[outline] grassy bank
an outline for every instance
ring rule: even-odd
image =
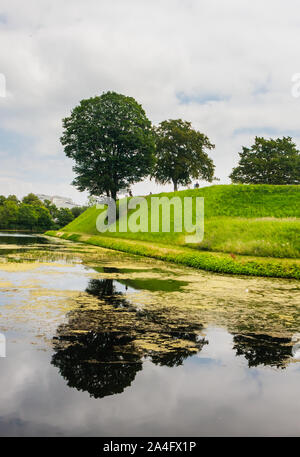
[[[205,229],[204,238],[201,243],[188,245],[191,249],[247,255],[286,258],[300,258],[300,186],[236,185],[218,185],[196,190],[179,191],[174,193],[159,194],[160,197],[178,197],[183,201],[184,197],[197,196],[204,196],[205,218]],[[132,233],[128,231],[123,233],[119,232],[119,222],[117,221],[115,232],[106,232],[104,236],[113,238],[132,239],[157,243],[185,245],[185,233],[176,233],[173,229],[173,216],[171,212],[171,231],[167,233],[163,232],[161,225],[158,233],[151,232],[151,207],[150,196],[148,196],[148,220],[149,228],[148,232]],[[84,233],[92,235],[99,235],[96,226],[96,220],[101,210],[91,207],[62,230],[73,233]]]
[[[269,276],[299,278],[300,240],[300,186],[242,185],[218,185],[196,190],[190,190],[159,194],[158,197],[179,197],[182,202],[185,197],[204,196],[205,216],[205,229],[204,238],[201,243],[187,245],[185,241],[185,233],[178,233],[173,230],[174,214],[171,210],[171,232],[163,232],[161,220],[158,233],[151,232],[151,196],[147,196],[148,208],[148,232],[120,232],[118,219],[114,232],[98,233],[96,226],[96,220],[101,211],[95,207],[91,207],[68,225],[61,232],[63,237],[86,242],[105,247],[161,259],[218,272]],[[129,211],[128,218],[133,213]]]
[[[188,247],[167,245],[164,243],[152,243],[145,241],[130,240],[100,236],[91,236],[84,234],[64,232],[62,231],[48,231],[47,235],[84,243],[106,248],[118,250],[124,252],[153,258],[168,261],[195,268],[220,273],[247,275],[273,277],[300,279],[300,259],[278,259],[263,257],[241,256],[238,255],[233,257],[229,254],[221,253],[196,251]]]

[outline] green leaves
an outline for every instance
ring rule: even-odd
[[[74,171],[77,176],[72,183],[81,191],[86,190],[95,195],[105,194],[114,198],[119,190],[139,181],[150,173],[153,162],[153,155],[155,146],[152,126],[143,109],[133,98],[112,92],[107,92],[98,97],[82,100],[78,106],[73,109],[71,116],[63,120],[64,133],[61,139],[66,155],[75,161]]]
[[[243,146],[243,151],[239,153],[240,157],[239,165],[233,170],[230,176],[232,182],[237,183],[270,184],[300,184],[300,154],[295,145],[292,141],[291,137],[286,137],[275,139],[266,139],[262,137],[255,137],[255,143],[249,148]]]
[[[214,145],[209,140],[207,136],[193,129],[190,122],[179,119],[175,120],[162,121],[156,131],[156,161],[153,174],[157,182],[164,184],[169,182],[173,182],[176,191],[178,184],[185,185],[189,184],[192,179],[204,179],[210,182],[214,179],[214,164],[205,151],[205,149],[213,149]]]
[[[66,208],[60,208],[57,213],[57,222],[59,226],[59,227],[63,227],[70,223],[74,218],[74,217],[70,209]]]
[[[48,200],[44,203],[31,193],[23,198],[22,202],[19,201],[16,196],[12,195],[6,198],[1,195],[0,202],[0,227],[3,229],[18,229],[36,231],[46,230],[55,227],[55,228],[62,227],[72,221],[75,217],[72,212],[68,209],[63,208],[59,209]]]

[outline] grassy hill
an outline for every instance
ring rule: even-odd
[[[233,264],[237,266],[238,262],[258,262],[252,258],[260,257],[259,264],[270,262],[270,258],[275,259],[284,259],[285,265],[293,263],[299,269],[300,247],[300,186],[244,185],[216,185],[205,188],[158,194],[162,197],[180,197],[199,196],[204,197],[205,215],[205,229],[204,238],[201,243],[186,245],[185,240],[185,233],[174,233],[172,221],[173,215],[171,213],[171,233],[162,232],[161,224],[158,233],[145,232],[132,233],[119,231],[119,220],[116,225],[116,232],[98,233],[96,226],[96,219],[101,211],[95,207],[91,207],[63,229],[62,235],[66,238],[71,236],[75,240],[78,234],[91,235],[95,244],[132,252],[145,254],[145,249],[159,249],[161,258],[167,257],[166,252],[170,254],[171,250],[180,250],[176,255],[180,257],[184,254],[191,256],[189,264],[192,258],[202,258],[200,269],[204,264],[204,258],[216,261],[217,257],[223,260],[231,260],[228,269],[233,271]],[[150,228],[151,214],[150,196],[147,196],[149,209],[148,218]],[[243,267],[234,272],[242,272],[247,268]],[[206,262],[205,269],[212,269]],[[277,276],[286,276],[279,272]],[[162,250],[166,253],[161,255]],[[294,259],[294,263],[289,259]]]
[[[176,196],[182,198],[190,196],[203,196],[205,204],[205,232],[203,242],[197,245],[191,244],[190,248],[210,251],[249,255],[296,258],[300,256],[300,186],[238,185],[219,185],[196,190],[179,191],[174,193],[163,193],[158,195],[171,197]],[[171,233],[158,233],[144,232],[133,233],[129,232],[119,233],[117,222],[116,233],[106,232],[105,236],[171,244],[185,245],[184,234],[175,233],[171,225]],[[100,235],[96,227],[96,219],[101,210],[91,207],[63,229],[67,232],[84,233],[94,235]],[[149,201],[149,225],[151,220],[150,203]],[[148,196],[148,200],[152,197]]]

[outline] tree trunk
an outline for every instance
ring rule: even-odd
[[[111,190],[111,198],[115,200],[116,202],[117,198],[117,193],[114,189],[112,192]]]
[[[178,190],[178,186],[177,181],[173,181],[174,187],[174,192]]]

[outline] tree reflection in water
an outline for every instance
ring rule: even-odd
[[[103,332],[101,333],[89,332],[85,334],[60,336],[56,344],[56,352],[52,359],[52,364],[59,368],[61,374],[68,382],[68,386],[77,388],[78,390],[87,391],[95,398],[101,398],[110,395],[122,392],[135,379],[136,373],[142,369],[142,362],[139,355],[129,350],[133,337],[128,336],[114,332]],[[63,344],[68,343],[65,348]]]
[[[59,368],[61,374],[67,381],[69,386],[89,392],[91,396],[99,398],[121,392],[133,382],[138,371],[142,370],[142,364],[145,359],[149,359],[156,365],[172,367],[182,365],[184,360],[200,351],[208,342],[201,334],[203,327],[199,321],[199,315],[192,312],[176,312],[172,306],[164,306],[163,300],[158,306],[147,306],[140,308],[130,302],[116,286],[121,284],[111,279],[91,279],[85,292],[96,298],[92,307],[84,301],[81,306],[68,313],[68,323],[60,326],[53,341],[55,352],[52,359],[52,364]],[[234,329],[230,329],[233,336],[233,348],[238,356],[244,356],[250,368],[262,365],[280,368],[285,368],[298,349],[299,342],[293,346],[292,339],[250,332],[245,332],[245,326],[243,322],[243,333],[239,333],[239,325],[237,321]],[[126,280],[121,283],[126,286]],[[173,282],[172,287],[177,287]]]
[[[61,374],[67,381],[69,386],[89,392],[92,397],[99,398],[121,392],[135,380],[136,373],[142,369],[143,359],[149,358],[153,363],[170,367],[181,365],[186,358],[201,350],[207,341],[198,335],[202,329],[202,325],[172,315],[172,309],[162,307],[156,310],[139,309],[128,301],[121,292],[116,289],[115,282],[111,279],[104,279],[98,280],[92,279],[85,291],[99,299],[97,307],[91,309],[83,307],[68,313],[68,323],[60,326],[57,331],[57,335],[53,340],[55,352],[52,358],[52,364],[59,368]]]
[[[233,339],[234,343],[233,349],[236,349],[236,356],[244,356],[248,362],[248,367],[254,367],[260,365],[271,366],[279,368],[285,368],[293,355],[292,351],[293,347],[291,338],[281,338],[268,335],[250,333],[248,334],[234,335]]]

